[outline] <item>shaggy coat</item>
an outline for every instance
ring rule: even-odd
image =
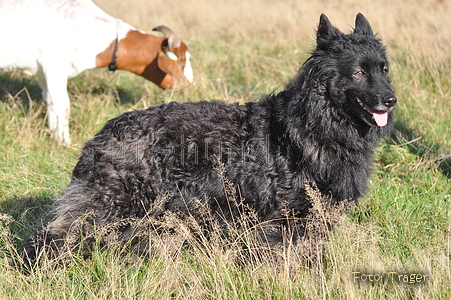
[[[346,35],[332,26],[326,16],[321,15],[317,36],[317,46],[296,77],[289,82],[282,92],[264,97],[261,101],[238,106],[218,101],[205,101],[194,103],[171,103],[138,111],[128,112],[109,121],[96,137],[87,143],[75,168],[70,185],[57,202],[50,222],[31,236],[24,246],[23,255],[33,261],[42,247],[47,246],[57,251],[74,221],[86,214],[85,221],[99,226],[130,218],[152,218],[156,220],[167,212],[197,216],[196,208],[199,202],[203,203],[218,220],[230,222],[241,216],[238,207],[240,203],[254,211],[258,222],[275,225],[266,231],[263,226],[259,233],[272,245],[281,241],[285,232],[291,232],[295,240],[303,234],[303,222],[292,222],[306,217],[311,205],[306,195],[306,184],[315,185],[329,204],[337,204],[345,200],[356,200],[365,193],[372,163],[373,152],[378,140],[390,131],[396,99],[387,76],[388,64],[384,47],[373,33],[369,24],[363,15],[357,14],[354,32]],[[232,204],[224,189],[223,179],[218,172],[218,160],[223,164],[226,178],[234,185],[237,197]],[[161,196],[168,193],[170,197],[163,201]]]

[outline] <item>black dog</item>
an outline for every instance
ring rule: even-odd
[[[333,26],[325,15],[321,15],[317,35],[317,47],[296,76],[281,93],[267,96],[259,102],[236,106],[217,101],[180,104],[174,103],[126,113],[109,121],[93,140],[87,143],[74,170],[71,184],[57,202],[50,222],[35,233],[25,242],[22,255],[32,262],[43,248],[57,254],[74,222],[84,216],[84,222],[101,226],[128,219],[158,218],[169,212],[202,218],[197,212],[198,202],[203,203],[217,220],[230,222],[240,217],[239,204],[252,209],[259,222],[276,225],[266,232],[264,226],[260,232],[272,246],[282,240],[282,232],[288,228],[295,240],[303,234],[303,222],[292,222],[306,217],[311,206],[306,194],[306,184],[315,185],[327,202],[334,205],[346,200],[355,200],[364,195],[372,163],[373,150],[379,139],[389,132],[393,117],[393,109],[397,100],[391,88],[385,49],[362,14],[357,14],[354,32],[346,35]],[[233,183],[238,199],[233,203],[228,199],[217,167],[218,161],[222,162],[225,177]],[[130,229],[125,225],[119,229],[124,233]],[[171,195],[162,201],[164,193]]]

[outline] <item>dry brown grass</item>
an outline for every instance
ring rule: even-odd
[[[272,1],[252,0],[243,2],[238,0],[220,1],[195,0],[179,2],[169,2],[160,0],[152,1],[139,0],[129,3],[119,1],[98,0],[94,1],[109,13],[144,30],[149,31],[158,24],[165,24],[174,28],[185,41],[198,43],[211,41],[222,42],[217,38],[223,36],[269,40],[272,43],[291,43],[295,42],[313,44],[314,29],[321,13],[325,13],[335,25],[345,31],[353,26],[353,21],[357,12],[363,13],[388,45],[395,44],[415,52],[430,55],[436,54],[445,55],[451,31],[449,18],[450,4],[446,1],[436,0],[394,1],[384,0],[375,2],[370,0],[320,1],[298,0]]]

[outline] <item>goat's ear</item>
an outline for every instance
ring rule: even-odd
[[[166,53],[167,57],[174,61],[178,61],[178,59],[177,55],[170,51],[167,51]]]
[[[320,20],[317,31],[317,43],[319,44],[323,43],[340,36],[342,33],[336,28],[331,24],[327,16],[321,13]]]
[[[159,56],[158,54],[157,62],[158,68],[164,72],[164,73],[173,75],[177,76],[180,71],[178,65],[174,60],[168,57],[168,56],[164,51],[160,51]]]
[[[356,17],[354,33],[366,35],[374,36],[374,34],[372,29],[369,23],[365,17],[360,13],[358,13]]]

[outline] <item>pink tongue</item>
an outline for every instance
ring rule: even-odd
[[[388,113],[386,112],[378,112],[372,111],[371,114],[372,114],[375,121],[378,126],[381,127],[386,126],[388,121]]]

